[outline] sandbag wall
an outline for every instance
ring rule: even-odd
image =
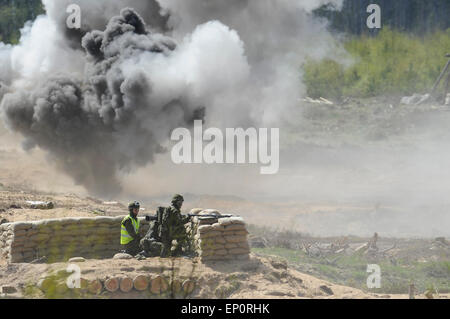
[[[53,219],[30,222],[21,222],[4,224],[0,225],[0,257],[5,258],[12,263],[29,262],[44,257],[46,258],[47,262],[53,262],[66,261],[73,257],[98,258],[111,258],[121,249],[120,242],[120,225],[124,216],[116,217],[76,218]],[[146,234],[150,224],[140,217],[141,223],[140,234]]]
[[[248,241],[248,233],[244,220],[240,217],[214,218],[207,218],[200,216],[194,217],[191,224],[188,229],[193,236],[194,246],[202,261],[217,260],[240,260],[249,258],[250,249]]]

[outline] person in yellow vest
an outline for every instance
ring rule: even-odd
[[[128,207],[129,211],[129,215],[124,218],[121,223],[121,237],[120,241],[123,248],[123,252],[131,255],[135,256],[141,252],[140,243],[141,238],[139,234],[140,222],[138,218],[140,207],[139,202],[131,202]]]

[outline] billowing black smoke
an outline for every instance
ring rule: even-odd
[[[32,90],[16,90],[4,97],[1,107],[3,117],[10,128],[23,134],[27,148],[38,146],[48,152],[57,165],[72,176],[76,182],[86,187],[88,191],[100,195],[113,195],[122,189],[116,173],[139,167],[153,161],[155,154],[165,151],[161,144],[168,138],[170,131],[177,127],[189,125],[193,120],[204,116],[204,110],[191,104],[187,96],[173,96],[169,99],[163,99],[152,94],[153,88],[145,73],[138,68],[124,75],[124,64],[146,54],[152,59],[171,54],[177,46],[173,40],[160,34],[150,33],[141,17],[133,9],[123,9],[120,14],[109,21],[105,31],[91,31],[82,38],[82,45],[86,52],[87,61],[84,80],[67,74],[61,74],[40,80]]]
[[[325,3],[341,4],[342,0],[127,0],[43,0],[46,13],[24,27],[19,45],[10,46],[0,43],[0,116],[11,130],[20,133],[25,139],[25,146],[30,149],[36,146],[46,151],[54,162],[90,192],[99,195],[113,195],[121,190],[122,173],[127,173],[153,162],[157,154],[164,152],[172,129],[186,127],[196,119],[204,119],[210,127],[280,127],[281,123],[291,120],[290,111],[297,108],[298,100],[305,90],[298,68],[307,56],[323,57],[336,55],[338,51],[324,21],[315,19],[310,11]],[[80,6],[81,30],[70,29],[66,23],[69,16],[67,9],[72,4]]]

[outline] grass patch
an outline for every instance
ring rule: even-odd
[[[288,261],[289,265],[300,271],[337,284],[350,286],[368,292],[398,294],[407,294],[409,286],[412,282],[420,294],[432,287],[441,293],[448,293],[450,290],[450,262],[446,261],[428,262],[424,263],[410,262],[400,260],[394,265],[388,260],[382,260],[375,262],[367,260],[366,257],[357,254],[351,255],[344,255],[335,261],[335,257],[330,257],[326,259],[317,257],[310,257],[302,251],[298,250],[275,247],[269,248],[252,248],[252,252],[260,255],[281,257]],[[371,274],[367,272],[367,265],[377,263],[381,269],[381,289],[367,289],[367,278]],[[331,264],[330,260],[334,260]]]
[[[450,52],[450,29],[443,31],[437,31],[421,36],[416,36],[385,28],[375,37],[365,35],[353,37],[344,44],[345,48],[353,58],[354,64],[349,67],[344,66],[333,60],[323,60],[319,61],[310,59],[303,65],[304,77],[307,87],[308,95],[315,98],[322,97],[339,99],[343,96],[370,97],[381,95],[395,95],[399,94],[406,95],[416,92],[428,92],[431,88],[447,61],[445,54]]]

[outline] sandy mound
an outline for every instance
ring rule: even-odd
[[[133,298],[203,298],[253,298],[257,299],[274,298],[316,298],[327,299],[331,298],[346,299],[390,298],[393,296],[385,295],[369,294],[353,288],[336,285],[299,272],[289,268],[284,261],[273,258],[264,258],[252,255],[249,261],[219,262],[204,264],[197,259],[176,258],[172,259],[150,258],[140,261],[134,259],[128,260],[88,260],[77,264],[81,269],[81,277],[89,281],[97,279],[103,283],[106,279],[114,277],[127,277],[134,278],[140,274],[152,278],[159,276],[165,278],[169,286],[173,280],[183,281],[192,280],[195,284],[195,290],[188,296],[174,295],[169,288],[166,292],[159,294],[152,294],[149,289],[142,292],[134,290],[128,293],[118,292],[110,293],[104,289],[98,294],[85,293],[81,298]],[[35,286],[43,278],[56,274],[61,275],[61,283],[65,282],[68,274],[66,270],[70,263],[58,263],[56,264],[12,264],[8,266],[3,266],[0,271],[0,286],[16,287],[17,292],[8,296],[15,297],[40,298],[75,298],[74,294],[67,290],[61,295],[46,295]],[[399,299],[407,296],[394,296]]]

